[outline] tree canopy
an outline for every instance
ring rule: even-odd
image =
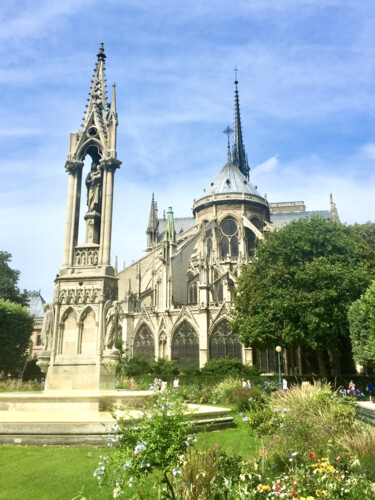
[[[33,318],[26,307],[16,303],[0,299],[0,373],[6,376],[10,375],[15,376],[19,373],[25,363],[29,341],[33,328]]]
[[[234,314],[233,331],[238,334],[245,345],[262,349],[276,346],[293,347],[299,346],[314,350],[317,354],[321,371],[323,374],[322,351],[328,349],[338,353],[343,339],[349,337],[349,328],[347,314],[350,304],[362,294],[370,282],[369,274],[364,263],[363,252],[349,231],[343,226],[328,219],[315,216],[308,219],[300,219],[292,222],[281,230],[267,233],[263,241],[258,242],[257,258],[254,263],[245,267],[239,279]]]
[[[375,364],[375,280],[363,295],[351,305],[348,314],[350,329],[350,336],[352,344],[353,355],[356,362],[362,365],[368,364]]]
[[[27,305],[28,301],[27,295],[27,291],[25,289],[22,293],[17,285],[19,279],[20,271],[13,269],[9,266],[9,261],[10,263],[12,257],[10,253],[4,251],[0,251],[0,298],[4,300],[9,300],[9,301],[24,305]]]

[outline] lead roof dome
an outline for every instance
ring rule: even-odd
[[[204,190],[204,194],[199,199],[215,194],[215,195],[219,194],[236,193],[240,194],[244,193],[262,198],[254,186],[248,182],[246,178],[235,164],[230,161],[228,161],[215,178],[208,188]]]

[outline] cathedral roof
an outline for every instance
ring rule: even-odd
[[[31,314],[35,316],[36,318],[40,318],[44,317],[44,311],[43,306],[45,303],[45,301],[41,295],[39,291],[33,291],[28,293],[28,297],[29,303],[28,308]]]
[[[330,213],[327,209],[322,211],[307,211],[299,212],[279,213],[271,214],[271,223],[274,227],[279,228],[283,227],[293,220],[296,220],[304,218],[309,218],[315,215],[318,215],[324,218],[330,218]]]
[[[213,194],[218,195],[216,194],[236,193],[240,194],[244,193],[262,198],[253,185],[249,183],[246,177],[232,161],[228,161],[207,189],[204,190],[204,194],[198,199],[200,199]]]

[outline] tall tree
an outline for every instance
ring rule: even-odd
[[[373,279],[375,278],[375,223],[367,222],[363,224],[356,224],[347,226],[347,231],[355,238],[363,253],[365,258],[366,264]]]
[[[348,314],[350,329],[350,334],[354,358],[356,362],[362,365],[370,364],[375,365],[375,280],[360,298],[351,305]]]
[[[27,292],[25,289],[22,293],[17,285],[19,279],[20,271],[13,269],[9,266],[9,261],[10,263],[12,257],[10,253],[4,251],[0,251],[0,299],[7,300],[24,305],[28,305]]]
[[[33,330],[33,318],[26,307],[16,303],[0,299],[0,373],[4,376],[16,376],[22,368],[26,360],[30,337]]]
[[[349,330],[347,314],[350,304],[359,297],[369,284],[370,279],[364,263],[363,253],[355,240],[344,227],[329,220],[316,216],[308,219],[302,219],[292,222],[281,230],[266,234],[264,241],[258,242],[257,260],[245,268],[239,279],[234,314],[233,331],[239,334],[241,339],[245,345],[257,348],[273,348],[279,344],[285,347],[295,347],[299,346],[314,350],[317,356],[321,374],[326,375],[323,352],[327,349],[338,354],[343,341],[349,337]]]

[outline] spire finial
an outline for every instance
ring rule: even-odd
[[[233,150],[232,161],[239,169],[244,176],[249,180],[249,173],[250,169],[248,163],[243,142],[242,135],[242,131],[240,114],[239,95],[237,84],[238,84],[237,75],[238,70],[236,65],[235,67],[235,99],[234,112],[235,110],[234,119],[234,133]]]
[[[237,78],[238,70],[237,66],[236,64],[234,69],[235,75],[235,82],[234,82],[237,87],[238,81],[238,76]]]
[[[98,61],[101,60],[105,61],[103,60],[107,57],[106,56],[104,52],[104,45],[103,41],[100,45],[99,51],[97,55]]]
[[[227,154],[228,162],[232,161],[231,160],[230,142],[230,136],[233,132],[233,129],[228,125],[224,131],[222,132],[227,135],[228,144],[227,147]]]

